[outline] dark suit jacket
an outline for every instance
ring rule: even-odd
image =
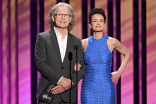
[[[37,69],[41,74],[39,81],[37,93],[36,97],[39,97],[40,94],[46,85],[49,81],[54,82],[52,83],[57,84],[58,80],[63,76],[67,78],[70,78],[69,69],[70,71],[70,62],[68,59],[68,53],[71,52],[72,52],[73,58],[72,56],[71,67],[71,72],[72,80],[74,84],[70,90],[71,90],[71,95],[72,93],[71,100],[72,102],[76,102],[76,80],[76,73],[74,70],[74,68],[76,60],[76,52],[73,48],[73,44],[76,43],[78,44],[79,48],[77,52],[78,56],[78,61],[80,62],[81,66],[81,67],[78,73],[78,81],[80,81],[83,77],[85,73],[85,67],[83,59],[83,54],[81,40],[75,36],[69,33],[68,32],[67,47],[63,63],[61,60],[61,57],[57,39],[54,29],[49,30],[51,31],[42,32],[44,33],[39,33],[37,37],[35,49],[35,58]],[[61,95],[62,100],[66,102],[69,102],[69,90],[64,92]]]

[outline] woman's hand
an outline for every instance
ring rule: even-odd
[[[111,79],[114,84],[115,81],[117,85],[118,81],[119,77],[120,79],[121,73],[122,72],[116,71],[111,73],[112,75]]]
[[[79,71],[81,67],[81,63],[80,65],[78,61],[77,65],[78,63],[78,72]],[[77,71],[76,68],[76,62],[75,64],[74,71]]]

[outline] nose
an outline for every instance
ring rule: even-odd
[[[62,17],[60,18],[65,19],[65,14],[62,14]]]
[[[97,24],[100,24],[100,21],[97,21]]]

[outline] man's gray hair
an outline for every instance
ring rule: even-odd
[[[68,31],[72,30],[72,28],[75,22],[74,19],[74,15],[73,10],[71,6],[69,4],[60,2],[60,3],[57,4],[52,7],[48,16],[48,20],[50,25],[51,30],[55,25],[55,24],[51,17],[51,16],[55,14],[56,9],[61,6],[65,6],[69,8],[71,17],[72,18],[70,24],[69,22],[68,28],[67,26]]]

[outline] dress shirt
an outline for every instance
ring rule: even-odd
[[[55,31],[58,43],[60,51],[61,59],[63,63],[63,61],[65,56],[67,44],[68,32],[69,31],[67,31],[65,36],[63,40],[62,38],[62,34],[57,31],[55,27],[54,26],[54,31]]]
[[[55,31],[58,43],[60,51],[61,59],[63,63],[63,61],[65,56],[67,44],[68,32],[69,31],[67,31],[65,36],[63,40],[62,38],[62,34],[57,31],[55,27],[54,26],[54,31]],[[59,80],[57,84],[59,84],[60,81],[63,76],[59,79]]]

